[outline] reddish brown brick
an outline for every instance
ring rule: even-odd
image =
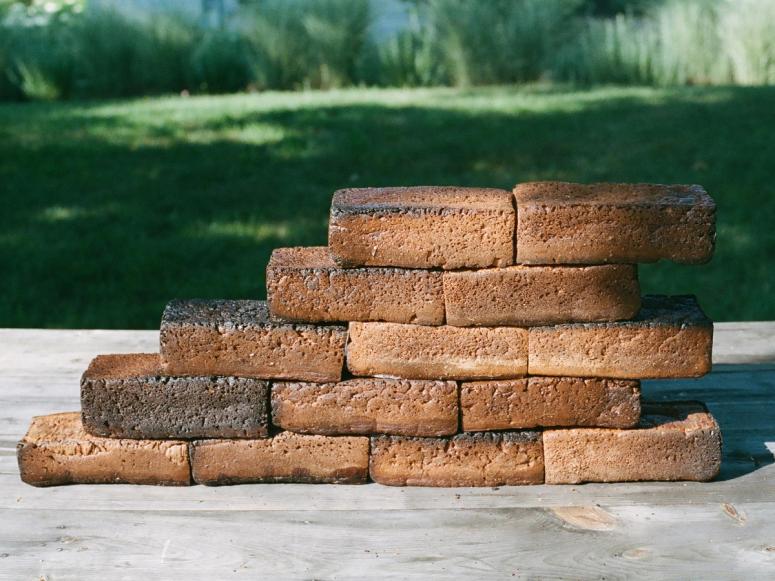
[[[378,433],[415,436],[437,436],[455,434],[458,429],[458,395],[456,382],[445,381],[402,380],[371,378],[359,378],[337,383],[320,384],[306,383],[275,383],[272,387],[272,420],[275,425],[294,432],[331,435],[344,434],[368,434]]]
[[[443,274],[447,324],[458,326],[493,326],[506,325],[527,326],[571,322],[612,321],[632,318],[638,312],[640,305],[640,293],[636,267],[631,265],[597,265],[582,267],[552,266],[514,266],[503,268],[448,272]]]
[[[268,436],[268,420],[269,382],[245,377],[201,376],[169,377],[163,376],[159,354],[119,354],[99,356],[93,360],[81,380],[81,394],[82,416],[84,427],[89,434],[108,437],[150,439],[182,439],[217,437],[240,437],[255,438]]]
[[[713,328],[712,323],[703,313],[693,296],[644,296],[642,309],[635,319],[626,322],[572,324],[530,328],[529,349],[529,375],[590,376],[632,379],[698,377],[710,371]]]
[[[358,268],[344,269],[337,266],[326,247],[298,248],[279,248],[273,252],[267,268],[267,287],[269,308],[273,316],[289,320],[313,322],[385,321],[431,325],[443,325],[445,313],[442,272],[414,269],[384,268]]]
[[[465,328],[448,326],[432,327],[386,323],[350,323],[350,342],[347,349],[347,364],[350,371],[357,376],[384,376],[421,379],[482,379],[519,377],[526,374],[527,368],[528,333],[526,329],[511,327],[497,327]]]
[[[329,229],[329,246],[334,259],[342,266],[394,266],[412,268],[485,268],[513,264],[515,219],[514,202],[509,192],[491,189],[451,187],[407,187],[403,188],[374,188],[339,190],[333,196]]]
[[[160,334],[161,356],[164,372],[168,375],[216,375],[287,379],[322,382],[340,380],[342,372],[347,331],[345,327],[281,323],[271,320],[265,301],[235,300],[177,300],[168,304],[163,315]]]
[[[566,377],[532,377],[519,379],[462,383],[461,391],[462,430],[467,431],[481,431],[519,429],[558,426],[593,426],[627,428],[637,425],[640,415],[640,390],[638,381],[594,378]]]
[[[491,433],[466,433],[447,438],[411,438],[395,436],[380,436],[371,438],[370,476],[376,483],[394,486],[431,486],[446,487],[469,486],[493,486],[543,483],[544,476],[543,450],[540,432],[517,432]]]
[[[192,474],[195,482],[207,485],[218,485],[244,483],[264,483],[279,482],[356,484],[366,482],[368,474],[369,440],[364,437],[333,437],[318,435],[305,435],[288,432],[281,432],[272,438],[255,440],[202,440],[193,442],[191,448]]]
[[[113,483],[175,485],[190,485],[190,470],[187,443],[179,441],[115,439],[92,436],[84,432],[79,412],[70,412],[34,417],[27,433],[17,446],[17,455],[21,479],[32,486],[47,486],[67,484],[102,484]]]
[[[651,480],[669,481],[678,480],[709,481],[719,473],[721,459],[721,436],[719,426],[703,405],[697,402],[675,402],[677,403],[644,404],[642,418],[638,428],[626,430],[598,428],[581,428],[544,431],[544,440],[547,484],[572,484],[584,482],[617,482]]]
[[[711,259],[715,241],[715,203],[700,185],[615,184],[577,184],[561,182],[534,182],[517,185],[514,191],[518,210],[516,259],[518,263],[551,264],[641,263],[667,259],[682,263],[704,263]]]

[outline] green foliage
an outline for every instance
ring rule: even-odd
[[[6,49],[5,66],[3,70],[3,76],[7,84],[5,90],[12,96],[22,96],[32,99],[50,100],[70,97],[72,93],[75,44],[75,38],[69,32],[67,23],[61,20],[53,20],[45,25],[0,28]]]
[[[117,97],[186,92],[224,93],[256,88],[261,90],[328,89],[357,85],[408,86],[513,84],[548,79],[586,83],[624,83],[663,86],[713,84],[761,85],[775,82],[775,2],[771,0],[440,0],[411,0],[411,25],[389,38],[376,40],[370,32],[373,18],[369,0],[257,0],[245,3],[238,16],[220,30],[172,14],[156,13],[149,18],[106,9],[82,10],[82,0],[15,2],[0,23],[0,98],[40,100]]]
[[[731,70],[731,78],[736,83],[744,85],[759,85],[775,83],[775,2],[766,0],[725,0],[721,6],[719,17],[719,32]]]
[[[10,34],[0,26],[0,100],[8,100],[17,98],[19,95],[16,87],[9,75],[12,67],[11,44]]]
[[[40,67],[35,63],[28,64],[24,62],[18,62],[15,68],[15,72],[17,76],[17,83],[18,87],[23,94],[31,99],[48,101],[52,101],[61,97],[60,88],[47,72]]]
[[[397,90],[356,89],[298,94],[275,93],[211,97],[172,97],[99,102],[0,104],[0,270],[3,274],[0,326],[157,328],[163,304],[174,297],[260,298],[265,295],[263,269],[274,247],[325,244],[331,193],[338,188],[380,185],[453,184],[511,188],[515,182],[548,179],[575,181],[635,181],[703,184],[718,202],[717,254],[709,264],[692,266],[663,263],[643,266],[638,270],[644,293],[696,293],[710,316],[717,320],[775,320],[775,189],[772,178],[772,109],[775,87],[741,87],[660,89],[612,87],[584,90],[540,87]]]
[[[259,87],[277,89],[320,88],[331,88],[349,85],[357,81],[357,70],[367,42],[368,30],[371,20],[368,0],[263,0],[257,4],[245,32],[255,47],[256,56],[255,75]]]
[[[663,0],[582,0],[582,11],[588,15],[603,16],[614,16],[618,14],[643,14],[657,4]]]
[[[117,97],[178,91],[185,87],[187,67],[196,36],[192,26],[174,17],[160,17],[147,21],[129,18],[111,10],[96,10],[65,18],[58,18],[40,25],[33,21],[24,25],[6,25],[0,28],[7,41],[8,58],[5,69],[6,77],[17,93],[29,99],[40,99],[86,97]]]
[[[72,36],[77,39],[77,64],[75,74],[76,90],[78,94],[93,97],[117,97],[178,91],[185,87],[187,58],[193,49],[196,36],[191,25],[170,16],[158,16],[148,21],[135,20],[113,11],[101,10],[86,13],[70,25]]]
[[[552,49],[563,42],[568,24],[580,5],[579,0],[491,0],[487,2],[470,2],[466,0],[429,0],[427,6],[431,25],[435,31],[435,41],[439,43],[438,53],[443,55],[449,76],[455,85],[472,85],[522,82],[538,79],[546,69],[547,61]]]
[[[445,84],[446,78],[437,45],[432,40],[433,28],[425,27],[421,30],[402,30],[376,47],[376,63],[374,67],[374,73],[365,80],[385,86],[427,86]]]
[[[775,3],[770,0],[672,0],[655,5],[644,17],[620,14],[610,19],[588,19],[572,44],[559,54],[554,67],[555,76],[560,79],[594,83],[628,83],[666,86],[704,84],[767,84],[775,82]]]
[[[251,44],[241,35],[234,32],[222,30],[215,30],[207,32],[191,54],[190,69],[190,79],[192,88],[197,92],[212,93],[224,93],[235,92],[243,90],[253,82],[253,56]]]

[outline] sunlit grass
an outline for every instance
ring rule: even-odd
[[[248,240],[254,242],[264,242],[268,240],[274,240],[283,241],[291,238],[297,226],[291,222],[263,223],[257,223],[250,221],[217,221],[204,224],[197,224],[190,231],[190,236],[208,239],[223,237],[230,237]]]
[[[772,174],[775,89],[715,88],[662,89],[604,87],[592,90],[543,84],[522,88],[366,90],[130,100],[96,103],[0,105],[0,267],[3,273],[0,326],[154,328],[164,304],[173,297],[264,297],[264,268],[273,247],[325,244],[330,195],[336,188],[380,185],[453,184],[510,188],[517,180],[560,179],[575,181],[641,181],[703,184],[718,202],[718,242],[715,260],[705,266],[647,265],[640,270],[644,292],[696,293],[711,316],[718,320],[775,319],[772,270],[775,265],[775,191]]]

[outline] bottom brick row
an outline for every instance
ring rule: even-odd
[[[264,439],[178,441],[117,439],[88,435],[77,412],[36,417],[17,449],[22,480],[37,487],[76,483],[113,483],[179,485],[195,483],[210,485],[268,482],[331,483],[356,484],[372,481],[393,486],[490,486],[549,483],[614,482],[649,480],[710,480],[718,474],[721,460],[721,434],[717,423],[703,405],[696,402],[644,404],[640,425],[634,429],[574,428],[538,431],[470,432],[448,437],[375,436],[371,437],[306,435],[285,431]]]

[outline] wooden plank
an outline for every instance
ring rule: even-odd
[[[41,578],[62,580],[119,579],[159,577],[172,580],[255,578],[308,579],[313,578],[360,579],[390,576],[406,579],[469,578],[473,579],[530,578],[769,578],[775,565],[770,506],[762,503],[638,507],[593,505],[549,509],[533,508],[426,510],[277,511],[257,513],[211,511],[194,514],[183,512],[103,512],[85,508],[66,511],[31,510],[21,519],[11,510],[0,511],[0,544],[3,548],[2,571],[10,579]]]
[[[716,326],[714,372],[701,380],[644,381],[644,394],[651,399],[705,399],[721,424],[725,442],[721,480],[710,483],[648,483],[454,489],[389,488],[377,485],[355,486],[272,485],[175,488],[118,486],[78,486],[38,489],[20,483],[14,450],[32,415],[78,408],[78,378],[90,359],[100,352],[156,351],[157,332],[0,330],[0,365],[5,372],[0,380],[0,579],[88,579],[158,577],[166,579],[208,579],[225,577],[366,578],[382,575],[424,579],[466,575],[475,578],[530,577],[685,578],[715,577],[770,578],[775,566],[775,463],[775,323],[730,323]]]
[[[386,487],[375,484],[353,486],[273,484],[214,488],[196,486],[188,488],[138,487],[123,485],[84,485],[43,489],[30,487],[20,482],[9,457],[0,478],[0,508],[22,511],[42,509],[56,511],[88,506],[90,510],[119,512],[148,510],[205,512],[213,510],[240,512],[280,511],[405,510],[549,507],[603,503],[612,506],[669,506],[674,504],[737,502],[775,502],[772,486],[775,466],[771,464],[742,475],[707,483],[675,483],[653,482],[621,484],[549,485],[516,487],[439,489],[410,487],[404,488]]]
[[[775,322],[741,322],[715,323],[714,328],[713,363],[770,363],[775,362]]]

